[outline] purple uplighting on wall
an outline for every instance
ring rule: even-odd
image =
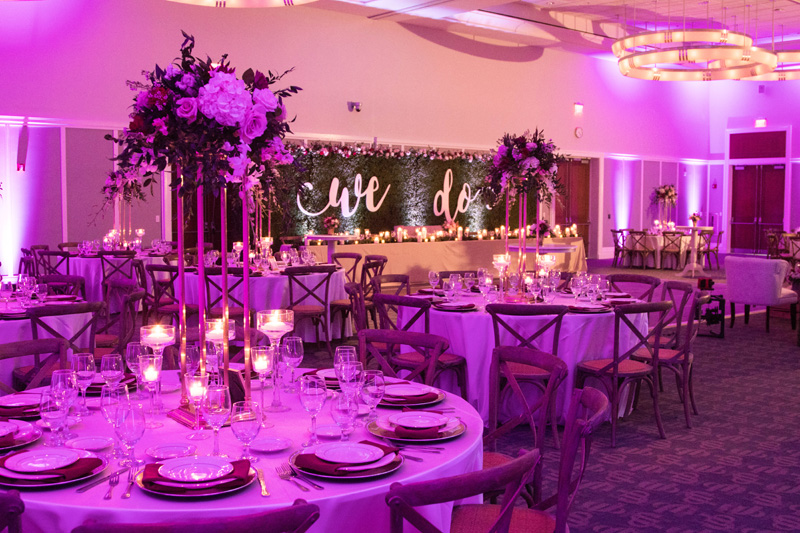
[[[631,226],[632,192],[634,188],[634,178],[633,174],[634,162],[629,160],[615,160],[615,166],[614,173],[612,177],[612,200],[614,208],[614,227],[619,228],[627,228]]]

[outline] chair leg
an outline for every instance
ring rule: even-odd
[[[689,409],[689,400],[687,397],[689,394],[689,386],[688,373],[685,369],[682,373],[682,382],[680,388],[682,392],[684,408],[684,412],[687,428],[691,429],[692,428]]]
[[[766,330],[767,334],[769,332],[770,318],[770,308],[768,305],[766,308]]]
[[[693,365],[688,367],[687,371],[688,373],[688,388],[689,398],[691,402],[692,408],[694,415],[699,415],[699,412],[697,408],[694,396],[693,389]]]
[[[555,449],[560,449],[560,439],[558,430],[556,410],[555,409],[555,402],[551,401],[548,406],[550,423],[552,428]]]
[[[730,304],[730,328],[733,328],[735,319],[735,305],[732,301]]]
[[[791,304],[790,306],[790,310],[791,322],[792,330],[796,330],[797,328],[797,304]]]
[[[666,435],[664,430],[660,412],[659,401],[658,403],[659,396],[657,387],[652,379],[645,379],[649,386],[651,391],[651,395],[653,402],[656,421],[660,436],[662,439],[666,439]]]
[[[746,304],[745,303],[744,310],[744,322],[746,325],[749,324],[750,309],[750,305]],[[768,332],[768,328],[767,326],[767,330]]]

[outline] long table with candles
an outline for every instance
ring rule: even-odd
[[[171,488],[169,479],[156,481],[166,487],[161,493],[152,489],[153,463],[164,463],[156,457],[178,454],[210,456],[214,439],[190,440],[192,416],[155,415],[155,420],[163,426],[146,430],[134,448],[136,457],[149,463],[148,470],[136,469],[137,477],[129,499],[121,498],[127,487],[127,472],[123,472],[110,500],[102,498],[109,488],[108,481],[79,494],[75,489],[88,485],[89,479],[47,487],[16,487],[0,474],[0,486],[20,490],[25,506],[22,522],[25,533],[68,531],[88,521],[110,524],[148,524],[171,523],[189,524],[197,520],[219,520],[258,514],[270,510],[290,506],[295,499],[302,498],[320,507],[320,518],[311,530],[389,532],[389,510],[384,500],[391,484],[432,480],[479,470],[482,466],[482,421],[473,407],[456,395],[448,394],[435,406],[464,428],[463,433],[434,442],[443,449],[439,454],[414,450],[413,442],[402,453],[422,460],[396,458],[386,470],[362,477],[314,476],[313,481],[322,488],[302,491],[292,482],[279,478],[276,468],[290,461],[298,453],[312,451],[300,445],[309,438],[310,419],[297,395],[283,392],[281,396],[289,411],[274,415],[267,412],[267,420],[273,427],[261,428],[250,449],[259,460],[251,466],[262,470],[270,497],[264,497],[252,471],[246,478],[245,486],[212,494],[203,494],[215,489],[188,491],[202,494],[196,497]],[[91,402],[93,414],[69,428],[88,446],[114,436],[113,428]],[[161,377],[163,402],[166,409],[177,409],[180,396],[177,372],[163,371]],[[220,451],[231,461],[237,461],[244,450],[229,426],[219,431]],[[438,529],[448,532],[452,505],[448,503],[419,509]],[[317,428],[323,443],[338,442],[328,399],[319,415]],[[361,425],[356,427],[349,440],[356,443],[367,441],[383,446],[388,444]],[[105,459],[108,464],[91,479],[98,479],[121,469],[116,459]],[[383,418],[404,412],[399,408],[386,408],[379,406],[376,413]],[[69,448],[44,448],[41,438],[22,450],[65,450]],[[95,444],[101,448],[96,453],[105,458],[110,448]],[[145,490],[142,471],[147,473],[150,490]],[[259,401],[257,383],[253,398]]]
[[[389,243],[345,244],[335,244],[336,252],[358,253],[364,256],[374,254],[388,256],[388,262],[384,274],[408,274],[412,282],[428,282],[428,271],[467,270],[474,270],[481,267],[491,267],[493,255],[503,253],[505,243],[501,240],[484,239],[479,240]],[[574,272],[587,270],[586,255],[582,237],[564,237],[562,238],[545,238],[543,242],[547,245],[566,245],[575,247],[573,252],[553,254],[556,258],[555,269]],[[319,261],[327,261],[328,246],[313,245],[317,241],[309,240],[312,245],[308,249],[312,251]],[[512,254],[512,268],[516,261],[516,254]],[[517,243],[514,238],[510,243]]]

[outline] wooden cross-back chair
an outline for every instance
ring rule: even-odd
[[[647,240],[648,234],[644,231],[630,231],[626,243],[627,248],[630,250],[631,260],[630,266],[633,267],[633,257],[639,257],[641,261],[641,268],[644,269],[647,267],[647,260],[651,255],[655,264],[655,250],[648,244]]]
[[[335,252],[331,256],[335,264],[343,268],[347,282],[358,282],[357,272],[357,268],[362,259],[362,255],[358,253]]]
[[[681,259],[683,248],[682,246],[683,232],[675,231],[662,231],[663,245],[660,254],[661,269],[663,269],[665,265],[665,256],[674,257],[676,266],[675,265],[676,270],[681,268]]]
[[[635,294],[631,294],[632,297],[648,302],[652,301],[655,290],[661,283],[661,279],[652,276],[637,274],[610,274],[605,278],[609,281],[611,290],[618,292],[627,292],[623,289],[627,286],[632,285],[636,288],[641,288],[642,292]]]
[[[128,343],[133,339],[136,329],[137,308],[142,302],[145,296],[145,290],[140,288],[124,295],[122,300],[121,309],[118,322],[119,328],[118,335],[98,333],[95,335],[96,343],[95,358],[99,360],[104,354],[113,352],[117,353],[124,354]]]
[[[39,276],[46,275],[70,275],[70,252],[49,250],[38,250],[36,253],[36,261],[37,265],[36,269]]]
[[[138,286],[134,265],[136,251],[100,251],[98,255],[101,261],[103,294],[103,301],[110,307],[110,298],[112,294],[121,294],[135,290]],[[110,312],[109,308],[105,309]]]
[[[105,310],[106,306],[104,302],[85,302],[83,303],[72,303],[64,305],[35,307],[27,310],[27,314],[31,321],[32,337],[36,339],[50,337],[64,339],[69,343],[69,348],[74,352],[94,352],[95,344],[95,337],[100,316]],[[68,338],[44,320],[48,317],[71,315],[89,314],[82,326],[73,330],[73,334]],[[82,346],[77,344],[85,333],[89,335],[87,345]]]
[[[631,250],[625,247],[625,234],[624,236],[625,229],[611,229],[612,237],[614,244],[614,257],[612,266],[616,267],[619,265],[624,265],[625,258],[630,258],[631,254]],[[622,263],[619,263],[621,259]]]
[[[175,284],[179,275],[179,267],[163,265],[146,265],[145,270],[149,277],[153,300],[148,311],[147,320],[151,314],[155,316],[156,321],[160,321],[163,316],[170,316],[175,324],[180,324],[180,305],[177,296]],[[186,304],[187,317],[199,314],[199,307],[195,304]],[[176,331],[177,338],[180,338],[180,331]]]
[[[427,333],[413,332],[398,330],[367,329],[359,332],[359,352],[361,361],[366,365],[369,359],[375,359],[379,365],[384,374],[390,377],[397,377],[396,368],[402,368],[410,371],[408,375],[404,375],[403,379],[411,381],[418,377],[425,385],[433,385],[436,377],[441,370],[437,365],[439,358],[449,346],[449,342],[443,337]],[[418,356],[418,361],[412,368],[396,366],[396,358],[401,352],[403,347],[410,347]]]
[[[429,311],[431,307],[430,300],[408,296],[379,293],[374,295],[373,300],[378,316],[380,329],[409,331],[418,321],[422,321],[423,325],[423,331],[429,334],[430,328]],[[399,327],[398,320],[399,322],[398,310],[402,307],[416,309],[413,316],[406,316],[403,325]]]
[[[27,371],[20,376],[20,380],[24,387],[17,389],[4,383],[0,382],[0,390],[9,394],[45,385],[54,370],[58,368],[67,368],[67,352],[69,344],[65,339],[49,339],[29,340],[4,344],[0,344],[0,362],[34,355],[35,361],[34,366],[25,367]]]
[[[38,278],[39,282],[47,284],[49,294],[62,295],[70,295],[86,299],[85,284],[85,278],[81,276],[69,275],[45,275]]]

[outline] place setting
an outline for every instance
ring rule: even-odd
[[[397,447],[366,440],[359,442],[339,442],[322,444],[307,448],[291,456],[290,465],[301,473],[327,479],[362,479],[382,476],[394,472],[402,466],[404,459]]]
[[[0,397],[0,418],[10,419],[9,418],[30,420],[39,418],[41,395],[40,393],[22,393],[12,394]]]
[[[376,421],[370,423],[367,427],[368,432],[381,438],[406,442],[430,442],[447,440],[463,434],[466,430],[466,425],[457,417],[450,416],[438,411],[414,410],[379,417]]]
[[[479,308],[473,303],[469,302],[449,301],[444,302],[437,302],[432,304],[434,308],[441,311],[460,312],[474,311]]]
[[[258,474],[248,459],[230,461],[221,457],[192,455],[163,460],[159,462],[147,464],[134,480],[137,487],[152,495],[180,498],[189,498],[210,497],[228,494],[244,489],[254,482]]]
[[[30,444],[37,441],[41,437],[43,433],[42,429],[26,421],[12,419],[0,421],[0,452],[10,450]]]
[[[21,488],[43,488],[56,487],[88,479],[102,472],[108,464],[108,460],[90,451],[65,448],[38,448],[12,454],[0,459],[0,484],[10,487]]]
[[[446,393],[442,390],[424,385],[407,382],[386,383],[384,395],[377,406],[382,407],[399,407],[416,406],[420,407],[433,405],[443,401],[446,397]]]

